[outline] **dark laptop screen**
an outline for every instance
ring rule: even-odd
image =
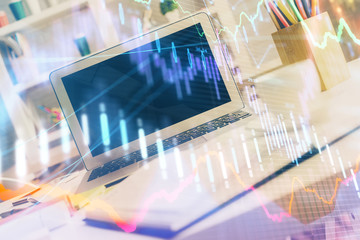
[[[62,78],[66,90],[83,132],[85,140],[88,144],[93,157],[120,146],[126,147],[128,143],[202,113],[231,101],[216,63],[200,24],[192,26],[107,60]],[[135,40],[141,42],[141,38]]]

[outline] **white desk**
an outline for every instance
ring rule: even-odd
[[[291,162],[286,156],[284,148],[275,149],[269,157],[266,141],[259,133],[260,120],[256,119],[245,126],[240,123],[227,127],[229,131],[219,136],[214,133],[214,137],[205,143],[207,150],[202,145],[194,147],[197,159],[206,158],[206,153],[213,151],[210,157],[214,173],[214,183],[210,183],[208,170],[205,160],[199,168],[200,183],[195,182],[180,193],[174,201],[169,202],[164,200],[154,201],[143,222],[149,225],[163,224],[176,218],[176,222],[173,227],[183,225],[190,220],[171,213],[175,210],[181,212],[191,212],[195,217],[244,190],[236,176],[227,167],[227,177],[225,181],[221,163],[221,151],[224,157],[225,162],[233,162],[231,148],[234,147],[240,171],[239,175],[243,183],[247,186],[253,185],[283,166]],[[317,93],[311,89],[306,93],[313,94],[312,101],[307,101],[308,110],[307,115],[310,126],[314,126],[321,143],[324,135],[329,142],[346,132],[346,128],[350,129],[360,124],[357,103],[354,99],[360,91],[359,71],[360,60],[348,63],[352,74],[351,79],[324,93]],[[131,219],[136,208],[147,198],[162,189],[170,193],[179,186],[184,179],[192,173],[191,150],[183,150],[180,155],[182,160],[184,177],[179,179],[175,158],[179,157],[173,152],[167,153],[167,180],[163,180],[158,161],[154,160],[146,168],[142,168],[122,183],[116,186],[116,192],[112,191],[108,195],[93,199],[99,199],[112,203],[116,202],[115,209],[120,212],[123,219]],[[338,175],[342,173],[336,155],[334,155],[335,166],[331,166],[329,157],[324,153],[313,158],[292,169],[258,188],[258,192],[262,197],[263,205],[274,201],[280,204],[288,198],[291,191],[301,191],[301,185],[292,185],[292,180],[295,175],[308,185],[311,185],[328,178],[334,176],[334,168]],[[298,65],[286,67],[259,78],[257,85],[257,91],[274,117],[279,113],[283,114],[287,124],[290,119],[288,109],[292,110],[294,115],[304,113],[300,103],[293,100],[293,94],[289,94],[288,98],[293,104],[285,106],[286,110],[282,110],[276,105],[285,101],[283,97],[279,100],[279,94],[264,94],[261,88],[269,90],[273,93],[285,85],[280,91],[287,93],[299,91],[299,84],[291,84],[289,77],[302,80],[301,75],[297,74],[304,67],[313,68],[309,61]],[[126,236],[126,239],[144,239],[148,237],[133,235],[126,235],[122,232],[93,228],[86,225],[81,221],[81,210],[77,217],[71,218],[68,223],[50,232],[39,227],[32,236],[49,234],[53,239],[76,238],[96,239],[100,236],[112,238]],[[244,197],[178,235],[179,240],[245,213],[260,206],[259,201],[254,201],[254,193]],[[355,162],[360,153],[353,142],[360,140],[360,133],[356,132],[330,147],[332,154],[338,149],[341,154],[348,176],[350,168],[354,168]],[[10,229],[16,229],[21,234],[20,228],[25,225],[11,222],[0,227],[0,234],[8,234]],[[96,207],[91,206],[84,209],[90,210],[90,216],[95,214],[105,219],[109,217],[102,210]],[[262,157],[262,163],[258,161],[256,150],[253,143],[254,135],[257,139]],[[74,182],[70,182],[60,188],[72,190],[76,187]],[[249,155],[249,161],[244,157],[244,143],[246,143]],[[295,140],[295,133],[289,130],[288,135]],[[306,80],[314,79],[318,76],[306,76]],[[200,185],[203,192],[196,193]],[[44,193],[45,189],[36,196],[41,197]],[[194,202],[201,203],[194,206]],[[340,129],[336,126],[345,126]],[[315,171],[321,169],[320,173]],[[287,208],[286,203],[283,208]]]

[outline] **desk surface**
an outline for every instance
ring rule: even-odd
[[[141,219],[137,222],[139,226],[164,226],[179,229],[188,225],[186,231],[178,232],[177,239],[215,239],[215,234],[223,233],[222,239],[238,231],[244,231],[244,238],[254,238],[262,239],[268,237],[281,238],[320,228],[326,232],[335,229],[334,217],[347,218],[350,213],[354,215],[360,214],[355,207],[359,200],[351,175],[356,173],[360,151],[354,143],[360,140],[360,131],[350,132],[360,125],[360,113],[355,100],[360,88],[359,73],[360,59],[348,64],[352,74],[352,78],[325,92],[320,93],[316,88],[305,89],[307,81],[317,81],[318,77],[310,72],[304,76],[297,74],[302,68],[314,69],[311,60],[281,69],[258,78],[255,89],[245,88],[243,93],[246,102],[254,116],[253,120],[245,124],[236,124],[228,127],[227,131],[219,135],[214,132],[205,144],[197,145],[192,149],[183,149],[180,153],[184,177],[179,177],[176,151],[167,152],[167,179],[163,179],[164,174],[157,160],[151,162],[120,184],[110,189],[99,188],[91,192],[79,195],[72,194],[83,173],[79,172],[65,179],[58,186],[59,180],[43,186],[42,191],[36,193],[33,197],[47,201],[59,195],[68,194],[73,204],[88,201],[87,205],[72,216],[65,216],[63,222],[53,224],[60,226],[50,230],[39,215],[29,215],[17,218],[0,227],[0,234],[8,235],[9,231],[16,232],[21,236],[29,231],[34,237],[49,236],[54,239],[68,237],[96,239],[100,236],[111,238],[126,236],[126,239],[153,239],[150,237],[136,234],[126,235],[124,232],[91,227],[82,221],[84,217],[112,221],[120,216],[122,221],[131,221],[146,210]],[[196,224],[188,226],[190,222],[197,219],[230,199],[240,195],[235,201],[223,206]],[[303,162],[299,157],[315,148],[322,151]],[[197,172],[199,179],[194,175],[193,153],[198,163]],[[111,206],[115,212],[115,217],[110,215],[105,206]],[[252,101],[250,95],[255,92],[259,95],[259,99]],[[260,185],[261,181],[275,173],[275,177]],[[62,208],[48,208],[55,214]],[[214,175],[209,177],[209,161]],[[351,222],[355,232],[358,222]],[[29,221],[33,223],[33,231],[29,230]],[[339,137],[349,132],[347,136],[334,142]],[[17,231],[20,226],[24,226],[24,231]],[[301,102],[305,95],[308,101]],[[297,166],[295,158],[301,163]],[[250,192],[242,197],[243,192]]]

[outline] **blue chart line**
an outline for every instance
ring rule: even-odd
[[[175,62],[176,64],[178,60],[177,59],[177,55],[176,48],[174,42],[172,42],[172,49],[173,55]]]
[[[190,49],[187,49],[188,59],[190,67],[193,68],[193,64],[191,54],[189,50]]]
[[[201,51],[201,56],[203,65],[205,70],[207,69],[205,55],[204,56],[204,51]]]
[[[161,53],[161,46],[159,38],[157,31],[155,34],[156,41],[156,45],[158,50],[158,53]]]

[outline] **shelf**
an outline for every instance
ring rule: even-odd
[[[14,86],[16,92],[19,93],[23,92],[31,88],[46,82],[50,84],[49,75],[51,73],[44,73],[42,74],[36,78],[36,80],[31,81],[23,83],[18,83],[18,84]]]
[[[0,36],[6,36],[15,32],[23,30],[30,26],[35,26],[48,23],[50,21],[68,13],[75,7],[80,8],[80,9],[88,5],[89,0],[79,0],[75,1],[69,0],[65,2],[49,8],[36,15],[31,15],[25,18],[18,21],[12,23],[4,27],[0,28]]]

